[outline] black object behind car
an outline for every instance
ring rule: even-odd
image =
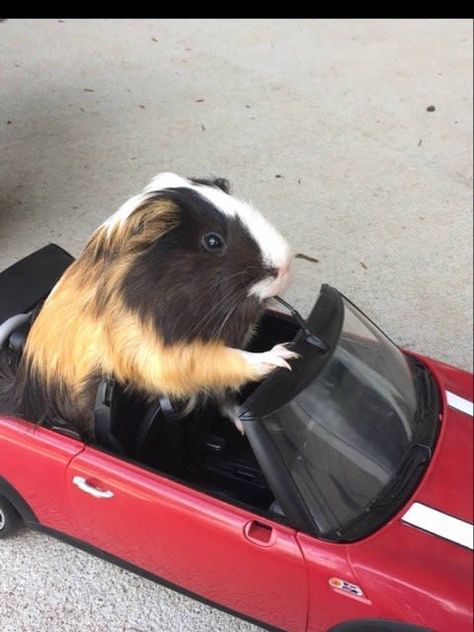
[[[67,268],[75,260],[72,256],[60,247],[54,244],[49,244],[19,261],[0,273],[0,324],[15,315],[28,312],[46,297]]]

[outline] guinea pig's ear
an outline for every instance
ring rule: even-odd
[[[124,219],[118,217],[116,221],[104,224],[97,230],[86,245],[85,254],[90,256],[95,261],[112,258],[118,255],[127,254],[138,252],[170,230],[179,223],[179,210],[171,200],[162,197],[144,201],[138,206]]]
[[[130,253],[142,249],[175,227],[179,222],[179,209],[173,202],[165,198],[158,198],[149,200],[140,205],[127,219],[117,237],[121,243],[121,251]]]
[[[189,180],[195,184],[199,184],[213,187],[218,188],[227,194],[231,193],[230,192],[230,184],[228,179],[222,178],[203,179],[197,178],[191,178]]]
[[[228,179],[222,178],[217,178],[213,180],[213,184],[218,188],[225,192],[227,194],[231,193],[230,192],[230,183]]]

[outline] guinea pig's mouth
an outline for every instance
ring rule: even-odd
[[[281,293],[285,289],[289,282],[290,276],[290,265],[288,264],[278,268],[274,268],[268,276],[254,284],[248,292],[249,296],[255,296],[262,301],[269,299]]]

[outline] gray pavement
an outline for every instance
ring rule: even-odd
[[[229,177],[238,196],[249,199],[277,225],[295,247],[319,262],[296,261],[294,281],[286,296],[304,312],[311,306],[323,281],[335,285],[366,311],[399,344],[464,368],[472,368],[472,22],[465,20],[358,21],[266,20],[11,20],[0,23],[0,269],[52,240],[77,255],[89,234],[130,195],[138,191],[155,173],[168,169],[184,175]],[[25,532],[0,544],[0,626],[4,632],[59,630],[75,632],[251,630],[255,627],[163,588],[45,536]]]

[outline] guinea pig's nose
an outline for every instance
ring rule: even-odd
[[[284,264],[286,265],[280,266],[278,267],[274,266],[267,268],[268,274],[278,279],[280,279],[285,276],[289,274],[289,264]]]
[[[266,273],[270,276],[277,278],[278,277],[280,273],[280,269],[278,267],[272,266],[267,266],[265,269]]]

